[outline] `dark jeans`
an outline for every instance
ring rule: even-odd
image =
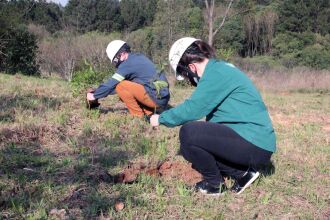
[[[239,178],[246,172],[249,167],[255,168],[256,166],[269,163],[272,153],[272,152],[264,150],[247,141],[239,135],[233,130],[227,126],[221,124],[209,122],[195,121],[183,125],[180,130],[180,140],[181,144],[180,151],[183,157],[188,161],[192,163],[193,168],[200,172],[205,180],[210,184],[216,186],[223,182],[223,176],[228,176],[234,178]]]

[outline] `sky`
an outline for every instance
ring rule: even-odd
[[[49,0],[56,3],[60,3],[63,7],[64,6],[67,4],[68,0]]]

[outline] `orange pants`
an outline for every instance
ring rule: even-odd
[[[157,106],[155,102],[150,98],[143,85],[141,85],[137,83],[125,80],[122,80],[116,87],[116,91],[120,98],[126,105],[131,115],[141,117],[145,115],[151,115],[154,111],[154,110]]]

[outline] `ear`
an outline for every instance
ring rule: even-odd
[[[193,72],[197,71],[196,70],[196,69],[195,65],[191,63],[192,64],[188,64],[188,68]]]
[[[125,51],[123,51],[120,56],[120,60],[123,61],[125,61],[128,57],[128,53]]]

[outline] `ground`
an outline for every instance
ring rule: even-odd
[[[114,95],[102,101],[100,110],[86,110],[83,96],[74,97],[68,83],[58,79],[41,79],[17,75],[11,76],[0,73],[0,219],[298,219],[330,219],[330,114],[330,90],[269,91],[263,90],[262,95],[269,110],[276,132],[278,149],[272,158],[272,165],[265,168],[262,176],[250,187],[239,196],[228,193],[216,198],[204,196],[192,191],[190,186],[201,178],[179,154],[178,129],[162,127],[155,131],[145,121],[128,116],[125,108]],[[171,105],[177,105],[192,92],[190,88],[173,88]]]

